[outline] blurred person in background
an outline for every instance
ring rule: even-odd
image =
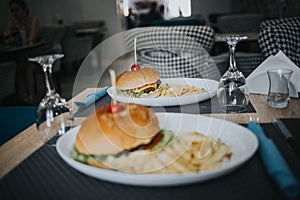
[[[148,13],[146,14],[144,24],[147,25],[151,25],[151,23],[155,22],[153,21],[163,20],[163,18],[157,7],[158,5],[156,1],[154,1],[150,3],[150,9]]]
[[[136,27],[137,25],[137,19],[138,21],[137,16],[137,15],[138,14],[134,13],[132,8],[129,8],[128,13],[129,11],[127,18],[126,16],[127,29],[131,29]]]
[[[9,3],[9,7],[12,14],[13,15],[11,19],[9,20],[5,33],[7,40],[6,42],[13,46],[18,47],[25,45],[33,44],[37,38],[38,34],[38,21],[37,17],[32,16],[32,18],[29,14],[29,11],[26,3],[22,0],[11,0]]]
[[[158,11],[162,19],[165,19],[165,6],[164,5],[160,5],[159,8],[159,10]]]

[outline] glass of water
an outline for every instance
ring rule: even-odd
[[[289,89],[290,79],[293,72],[292,70],[286,69],[269,69],[271,70],[267,70],[267,73],[269,81],[269,88],[267,101],[269,106],[271,107],[278,108],[284,108],[288,106],[289,98]]]

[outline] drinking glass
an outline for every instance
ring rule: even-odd
[[[247,96],[245,92],[246,88],[245,82],[245,77],[242,72],[240,72],[236,64],[235,56],[235,52],[236,46],[239,41],[247,39],[247,36],[223,36],[216,39],[227,42],[229,49],[229,67],[225,73],[222,76],[219,82],[219,87],[217,93],[218,102],[224,112],[237,113],[245,111],[249,101]]]
[[[30,61],[39,63],[42,67],[45,77],[46,93],[44,97],[39,104],[37,112],[37,117],[36,126],[45,141],[47,141],[54,136],[58,137],[65,133],[67,129],[73,126],[73,118],[71,110],[66,100],[58,94],[55,90],[53,82],[52,73],[52,67],[54,62],[58,59],[62,58],[65,55],[61,54],[55,54],[51,55],[46,55],[34,57],[27,59]],[[55,140],[49,141],[50,145],[55,145]]]
[[[269,81],[269,88],[267,101],[269,106],[271,107],[278,108],[284,108],[288,106],[289,100],[289,84],[291,76],[293,72],[292,70],[286,69],[271,69],[267,70],[267,72],[268,77]]]

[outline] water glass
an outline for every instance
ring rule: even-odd
[[[267,102],[270,107],[279,108],[284,108],[288,106],[289,98],[289,86],[290,78],[293,72],[292,70],[286,69],[269,69],[271,70],[267,70],[267,73],[269,81],[269,86]]]

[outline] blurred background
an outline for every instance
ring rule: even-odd
[[[134,27],[150,26],[199,25],[206,25],[212,27],[216,34],[229,33],[253,33],[257,35],[259,30],[259,25],[262,20],[275,18],[299,16],[300,11],[299,0],[159,0],[155,1],[157,5],[156,10],[160,12],[161,16],[160,20],[151,21],[147,18],[147,14],[151,8],[152,0],[50,0],[25,0],[31,16],[36,16],[39,20],[39,33],[42,41],[51,41],[65,56],[57,65],[54,70],[55,74],[57,87],[62,96],[68,99],[72,98],[72,88],[75,77],[80,65],[92,49],[104,40],[115,34]],[[23,105],[25,104],[16,97],[15,72],[16,65],[14,54],[11,59],[4,54],[3,47],[1,51],[0,82],[0,106],[17,105]],[[0,0],[0,33],[4,33],[7,27],[7,23],[12,17],[11,11],[9,7],[10,0]],[[250,53],[260,53],[255,37],[252,43],[245,44],[243,51]],[[216,44],[210,55],[217,56],[228,51],[226,45]],[[42,90],[44,83],[35,86],[38,91]],[[133,14],[133,18],[129,18],[129,8]],[[39,81],[43,76],[32,77]],[[129,26],[129,19],[133,19],[132,26]]]

